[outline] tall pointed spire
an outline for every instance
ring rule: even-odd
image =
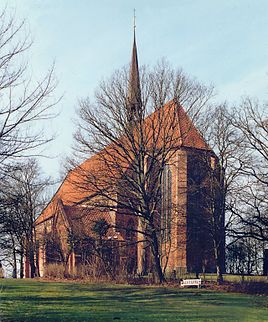
[[[141,108],[141,99],[140,80],[139,75],[138,58],[137,54],[136,37],[135,28],[136,30],[135,17],[136,19],[135,12],[135,8],[134,10],[134,38],[132,52],[132,57],[131,62],[129,79],[128,94],[128,106],[129,112],[131,119],[136,113],[136,116],[138,112]]]

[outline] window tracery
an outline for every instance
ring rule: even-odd
[[[161,202],[161,230],[162,240],[165,241],[169,240],[171,236],[171,232],[172,202],[172,174],[171,170],[170,165],[166,164],[164,167],[162,175],[161,190],[161,197],[162,195]]]

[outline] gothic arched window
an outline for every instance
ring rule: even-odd
[[[133,219],[132,218],[128,220],[126,230],[126,239],[129,240],[134,240],[135,238],[135,224]]]
[[[169,165],[168,164],[164,166],[164,167],[162,175],[161,190],[161,222],[161,228],[163,242],[169,240],[171,232],[171,228],[172,206],[172,173]]]

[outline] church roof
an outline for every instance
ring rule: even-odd
[[[161,139],[165,141],[165,137],[169,137],[175,147],[178,148],[182,147],[187,148],[191,148],[205,150],[212,150],[209,146],[205,141],[201,134],[194,125],[191,119],[186,112],[182,106],[174,100],[167,103],[161,108],[157,110],[146,118],[144,122],[147,127],[149,131],[159,131],[159,144],[163,144],[162,143]]]
[[[38,218],[35,223],[37,225],[53,216],[56,212],[56,205],[59,199],[61,199],[65,207],[73,206],[87,198],[88,196],[96,194],[96,190],[91,186],[87,186],[85,190],[84,184],[81,180],[83,173],[86,177],[87,173],[94,171],[97,173],[105,172],[106,164],[103,164],[101,155],[107,153],[111,154],[110,147],[107,147],[107,149],[102,151],[83,162],[80,166],[69,172],[56,193]],[[164,118],[165,124],[160,124],[159,127],[160,127],[159,131],[165,132],[167,128],[175,133],[173,138],[177,141],[173,143],[175,148],[186,148],[204,150],[211,150],[183,108],[173,100],[165,104],[161,109],[161,115],[168,116]],[[159,115],[159,109],[147,117],[144,122],[145,126],[150,130],[151,126],[158,123]],[[172,121],[177,126],[175,127],[165,125]],[[176,117],[176,122],[171,118]],[[160,144],[161,142],[161,132],[160,134]]]
[[[93,236],[94,234],[92,229],[94,225],[97,221],[101,219],[105,219],[107,223],[112,226],[107,230],[106,238],[111,238],[119,240],[123,239],[121,235],[115,231],[114,227],[112,227],[113,221],[108,211],[103,211],[101,212],[91,208],[79,206],[69,206],[63,205],[63,209],[66,217],[71,228],[73,233],[77,235],[86,236]]]
[[[109,211],[105,210],[101,211],[95,209],[91,207],[86,207],[79,205],[68,206],[63,204],[61,200],[57,200],[57,214],[53,222],[54,228],[58,227],[59,215],[63,221],[64,226],[69,230],[73,232],[76,236],[85,237],[83,236],[92,237],[96,237],[96,233],[94,233],[93,228],[94,226],[99,220],[104,219],[108,223],[109,227],[105,236],[103,235],[104,239],[123,240],[123,238],[121,234],[115,230],[114,221]],[[63,223],[60,221],[60,225]]]

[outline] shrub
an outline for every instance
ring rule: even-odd
[[[268,295],[268,283],[266,282],[261,282],[252,280],[250,281],[245,281],[240,283],[239,288],[241,289],[241,293],[242,292],[250,294]]]

